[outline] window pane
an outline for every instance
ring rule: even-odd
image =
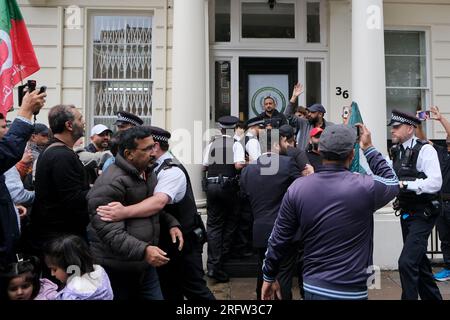
[[[215,42],[230,42],[230,0],[216,0],[215,3]]]
[[[276,3],[276,1],[272,10],[269,5],[266,1],[265,3],[242,3],[242,38],[295,38],[295,8],[294,4]]]
[[[145,16],[93,16],[94,25],[92,39],[92,65],[91,92],[94,108],[94,124],[101,123],[112,126],[117,111],[126,110],[140,116],[146,122],[150,124],[152,99],[151,61],[152,47],[152,18]]]
[[[426,56],[386,56],[385,62],[386,64],[386,86],[391,87],[426,87]]]
[[[320,3],[316,2],[312,2],[314,3],[307,3],[307,42],[310,43],[320,43]]]
[[[425,110],[426,106],[426,91],[422,89],[387,89],[386,93],[387,105],[387,121],[390,119],[392,110],[397,110],[401,111],[415,114],[417,110]],[[388,139],[390,136],[390,127],[388,127]]]
[[[231,111],[230,78],[231,74],[230,65],[230,61],[216,61],[215,66],[215,115],[214,120],[217,122],[219,118],[225,115],[230,115]]]
[[[306,62],[306,106],[308,107],[316,103],[321,103],[321,62]]]
[[[426,55],[425,36],[425,32],[421,31],[385,31],[385,50],[386,54],[401,55]]]

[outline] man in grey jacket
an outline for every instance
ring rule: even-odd
[[[126,131],[122,137],[115,163],[102,175],[97,179],[93,187],[87,195],[88,205],[91,221],[88,230],[93,254],[96,259],[105,269],[109,275],[115,298],[119,300],[130,299],[144,299],[159,300],[163,299],[155,267],[161,266],[170,261],[166,253],[157,247],[160,235],[160,225],[159,218],[164,219],[168,226],[173,242],[177,238],[182,242],[183,240],[178,221],[172,216],[167,213],[157,214],[148,217],[128,219],[118,222],[104,222],[96,211],[97,207],[112,202],[119,202],[125,205],[132,205],[138,203],[152,195],[156,182],[156,177],[152,172],[147,170],[151,159],[151,151],[155,144],[149,129],[144,127],[135,127]]]
[[[297,136],[297,147],[301,149],[301,150],[305,150],[308,144],[309,140],[309,134],[312,128],[320,128],[325,129],[325,127],[334,124],[330,122],[325,120],[324,117],[326,110],[321,104],[317,103],[310,106],[306,108],[307,112],[306,119],[295,115],[297,108],[297,100],[299,95],[303,93],[303,84],[297,83],[294,87],[291,99],[285,111],[285,115],[287,118],[290,125],[296,130]]]

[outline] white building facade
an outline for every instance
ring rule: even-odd
[[[115,112],[124,109],[143,117],[147,123],[166,128],[174,133],[171,142],[172,151],[188,165],[199,206],[204,205],[205,199],[200,186],[202,150],[210,135],[204,131],[216,127],[216,120],[223,115],[235,115],[244,120],[260,111],[261,96],[269,94],[275,98],[281,111],[285,108],[295,82],[304,83],[305,91],[299,99],[299,105],[307,106],[320,101],[327,110],[326,119],[340,123],[342,107],[357,101],[364,121],[372,131],[375,146],[385,154],[388,138],[386,122],[393,108],[411,112],[437,105],[445,116],[450,117],[450,0],[209,0],[130,0],[126,2],[117,0],[18,0],[42,70],[31,77],[48,87],[47,105],[37,119],[46,123],[48,108],[60,103],[73,104],[83,110],[88,128],[97,123],[112,124]],[[385,268],[394,268],[402,246],[399,224],[391,209],[387,208],[375,215],[375,263]],[[445,139],[445,132],[439,124],[431,121],[426,124],[426,132],[429,139]]]

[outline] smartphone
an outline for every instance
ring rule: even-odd
[[[357,139],[359,142],[360,136],[360,127],[358,126],[356,126]]]
[[[36,80],[28,80],[26,84],[19,86],[18,87],[18,105],[21,106],[23,98],[26,92],[25,93],[25,89],[27,89],[27,92],[31,92],[35,90],[36,90]],[[44,85],[45,89],[43,90],[46,90],[46,88]]]
[[[419,120],[424,120],[422,121],[429,119],[427,118],[431,118],[431,116],[430,111],[420,111],[422,112],[418,112],[417,116]]]
[[[344,106],[343,109],[342,114],[342,118],[347,119],[349,116],[350,112],[350,108],[348,106]]]

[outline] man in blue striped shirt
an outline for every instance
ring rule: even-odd
[[[352,173],[348,169],[354,156],[354,148],[357,138],[355,130],[344,125],[332,125],[326,127],[322,134],[319,149],[323,157],[323,166],[319,167],[315,174],[297,179],[290,187],[285,195],[274,227],[270,237],[263,267],[264,281],[262,292],[262,299],[280,298],[278,284],[275,280],[281,259],[288,250],[291,241],[299,228],[304,246],[304,270],[303,275],[305,299],[314,300],[343,299],[349,300],[368,299],[367,283],[373,268],[373,213],[393,199],[399,191],[399,185],[397,177],[381,154],[373,147],[369,130],[364,125],[359,125],[361,134],[359,143],[366,157],[374,176]]]

